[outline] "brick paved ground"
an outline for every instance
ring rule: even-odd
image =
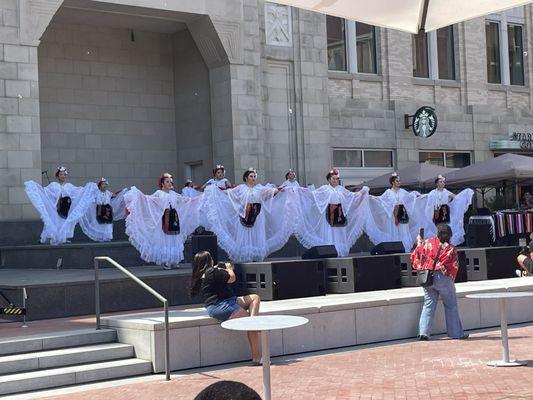
[[[273,359],[277,364],[272,366],[273,399],[335,400],[368,399],[442,400],[461,399],[475,400],[508,399],[533,399],[533,325],[510,329],[511,357],[516,356],[521,360],[530,360],[528,367],[496,368],[486,366],[486,361],[501,358],[501,342],[498,330],[473,334],[468,341],[438,339],[428,342],[412,342],[394,345],[370,346],[317,355],[294,358]],[[247,384],[261,393],[262,372],[260,367],[241,366],[232,368],[220,367],[175,377],[171,382],[155,381],[71,394],[52,398],[59,400],[154,399],[190,400],[202,389],[212,383],[222,379],[238,380]]]

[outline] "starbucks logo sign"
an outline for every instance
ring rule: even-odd
[[[434,134],[437,128],[437,116],[434,109],[428,106],[425,106],[418,109],[413,117],[412,129],[414,134],[419,137],[424,138],[430,137]]]

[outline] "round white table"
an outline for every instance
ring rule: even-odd
[[[297,316],[279,315],[263,315],[233,319],[222,322],[221,326],[226,329],[241,331],[261,331],[262,360],[263,368],[263,394],[264,400],[271,400],[270,364],[270,353],[268,332],[271,330],[285,329],[303,325],[309,322],[306,318]]]
[[[487,365],[498,367],[505,367],[526,365],[528,363],[509,359],[509,350],[508,337],[507,322],[506,299],[511,298],[528,297],[533,296],[533,292],[494,292],[492,293],[479,293],[466,295],[467,298],[482,299],[499,299],[501,330],[502,342],[503,360],[489,361]]]

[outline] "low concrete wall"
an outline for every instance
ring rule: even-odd
[[[310,320],[308,324],[290,329],[270,332],[271,356],[283,355],[413,337],[417,335],[418,320],[422,306],[423,290],[417,287],[382,291],[324,296],[311,298],[274,301],[261,304],[261,314],[283,314],[304,316]],[[250,358],[245,333],[225,330],[213,319],[209,318],[203,308],[184,308],[170,312],[170,350],[172,371],[246,360]],[[134,345],[137,357],[152,361],[155,373],[164,371],[164,333],[163,314],[158,312],[103,318],[102,324],[117,331],[118,341]],[[499,326],[499,310],[497,300],[468,299],[464,296],[471,293],[505,291],[533,291],[533,277],[461,283],[456,285],[461,319],[466,330]],[[508,299],[508,320],[510,324],[533,321],[533,298]],[[439,304],[434,321],[433,334],[446,333],[443,307]]]

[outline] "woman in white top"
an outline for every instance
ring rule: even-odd
[[[126,215],[124,196],[127,191],[126,187],[115,194],[108,190],[109,184],[107,180],[102,177],[97,185],[98,191],[95,192],[90,206],[80,221],[80,225],[84,233],[91,239],[95,241],[102,242],[113,240],[113,222],[124,219]]]
[[[450,243],[454,245],[460,245],[464,240],[464,214],[468,209],[471,203],[474,192],[468,188],[463,190],[456,195],[449,191],[445,187],[445,176],[439,175],[435,180],[436,188],[429,193],[419,197],[416,202],[416,209],[423,213],[419,218],[421,222],[421,226],[425,228],[425,237],[431,237],[436,236],[436,226],[440,223],[448,224],[451,228],[453,233]]]
[[[368,211],[368,187],[363,187],[359,192],[352,192],[343,187],[340,183],[340,177],[338,169],[331,169],[326,176],[327,184],[315,190],[301,189],[297,191],[298,197],[295,208],[297,212],[295,235],[302,245],[307,248],[320,245],[334,245],[339,256],[343,257],[348,255],[351,247],[361,235],[367,223]]]
[[[391,186],[380,197],[370,196],[369,205],[372,222],[368,224],[366,231],[371,241],[375,244],[386,242],[401,241],[406,252],[410,252],[415,242],[419,227],[415,210],[416,197],[420,194],[416,191],[408,192],[401,187],[401,180],[397,173],[393,173],[389,179]]]
[[[216,165],[212,172],[213,172],[213,178],[209,179],[201,188],[202,192],[208,185],[216,185],[219,189],[224,190],[228,189],[233,188],[234,185],[230,182],[230,180],[225,177],[225,167],[222,165]]]
[[[299,188],[300,186],[299,182],[297,180],[297,176],[295,171],[291,169],[289,169],[285,176],[286,179],[285,182],[280,186],[288,188],[291,187],[295,188]]]
[[[166,172],[158,180],[159,189],[153,195],[145,195],[134,186],[126,193],[125,198],[126,207],[129,213],[126,219],[126,232],[132,245],[137,248],[143,260],[161,265],[168,269],[183,260],[184,243],[188,235],[192,233],[199,224],[199,210],[202,203],[203,196],[198,196],[191,198],[180,195],[173,190],[173,177]]]
[[[44,187],[33,181],[29,181],[25,182],[25,190],[30,200],[39,213],[44,224],[40,239],[41,244],[49,242],[53,245],[64,243],[74,236],[74,230],[75,226],[85,213],[90,205],[94,195],[97,189],[95,183],[89,183],[82,187],[75,186],[67,182],[68,172],[64,166],[59,166],[56,171],[55,175],[58,181],[50,183],[48,186]]]
[[[188,197],[194,197],[198,196],[202,194],[202,192],[198,191],[196,186],[194,186],[193,182],[190,180],[186,180],[185,184],[182,190],[182,195]]]
[[[227,252],[231,260],[238,262],[260,261],[283,246],[291,235],[293,226],[288,198],[288,194],[256,183],[258,173],[251,167],[243,175],[243,183],[234,188],[221,191],[216,184],[207,186],[205,192],[205,206],[208,229],[216,233],[219,245]]]

